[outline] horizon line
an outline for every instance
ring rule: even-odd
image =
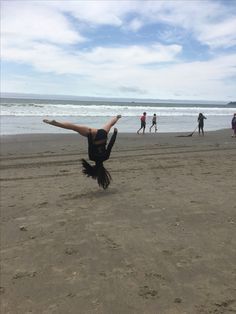
[[[151,102],[149,101],[160,102],[162,101],[167,102],[189,102],[218,103],[223,103],[227,104],[235,101],[217,100],[206,100],[200,99],[196,100],[192,99],[174,99],[146,98],[125,97],[103,96],[84,96],[60,94],[48,94],[30,93],[8,92],[1,92],[0,94],[0,98],[14,98],[26,96],[27,98],[31,99],[30,97],[38,96],[42,99],[49,99],[47,100],[51,99],[46,97],[53,97],[55,101],[56,100],[77,100],[81,99],[88,100],[90,99],[95,101],[106,100],[108,101],[111,100],[135,102],[136,101],[142,102],[146,101]],[[65,98],[63,99],[59,98],[61,97]]]

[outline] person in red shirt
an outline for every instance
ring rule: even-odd
[[[141,127],[140,128],[137,132],[138,135],[139,133],[143,128],[143,135],[145,133],[146,123],[146,112],[144,112],[140,119],[141,123]]]

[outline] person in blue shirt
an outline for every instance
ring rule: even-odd
[[[106,124],[100,129],[90,128],[86,126],[78,125],[67,122],[59,122],[55,120],[50,120],[44,119],[43,122],[54,126],[62,128],[71,130],[77,132],[88,139],[88,153],[89,159],[95,162],[95,165],[92,165],[84,159],[81,160],[83,168],[83,173],[87,176],[97,180],[99,186],[105,189],[109,186],[111,180],[111,176],[107,169],[104,167],[103,162],[109,159],[111,151],[116,139],[118,131],[115,127],[112,137],[107,145],[108,135],[110,130],[116,123],[121,117],[121,115],[117,115],[117,116],[113,118]]]

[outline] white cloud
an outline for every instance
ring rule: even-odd
[[[231,18],[231,19],[211,25],[211,24],[206,25],[202,25],[199,34],[199,38],[202,42],[206,43],[213,48],[222,47],[228,47],[235,46],[236,44],[236,18]]]
[[[225,46],[229,47],[235,45],[236,38],[235,25],[235,12],[232,12],[230,7],[225,4],[218,2],[206,0],[201,2],[197,1],[137,1],[133,0],[129,1],[60,1],[53,0],[41,1],[16,1],[2,1],[3,5],[2,13],[3,17],[2,25],[3,31],[7,32],[7,36],[21,36],[33,40],[43,40],[55,43],[60,43],[69,44],[83,41],[85,38],[79,33],[78,29],[81,23],[85,23],[96,26],[103,25],[111,25],[116,27],[120,27],[135,31],[146,25],[160,22],[173,27],[180,27],[194,35],[197,40],[214,48],[215,47]],[[68,16],[72,16],[77,23],[77,29],[69,21]]]
[[[160,10],[159,6],[152,10],[153,14],[151,18],[154,21],[162,21],[170,25],[180,27],[184,29],[194,36],[199,41],[203,44],[205,44],[213,48],[220,47],[231,47],[235,45],[236,37],[236,19],[235,12],[231,12],[231,8],[218,2],[208,1],[206,0],[201,2],[197,1],[167,1],[165,5]],[[150,11],[146,11],[145,13],[147,18]]]
[[[118,82],[122,82],[122,86],[135,86],[143,89],[147,91],[149,96],[154,98],[158,96],[160,98],[166,98],[168,94],[169,97],[176,98],[174,95],[180,91],[187,96],[191,98],[200,98],[195,96],[197,94],[206,99],[221,99],[230,94],[235,96],[235,84],[232,78],[236,76],[236,68],[233,66],[236,55],[233,55],[217,58],[207,62],[196,62],[171,64],[167,67],[157,68],[150,68],[130,67],[126,69],[128,71],[118,72],[114,72],[109,85],[115,87]],[[104,74],[100,77],[100,81],[109,76],[102,72]],[[184,98],[182,96],[178,98]]]
[[[124,12],[126,12],[127,7],[121,3],[114,1],[76,1],[78,2],[72,1],[59,1],[55,2],[53,1],[49,1],[48,4],[55,7],[63,12],[69,12],[73,16],[78,19],[79,22],[86,22],[93,25],[105,25],[122,26],[122,16]]]
[[[134,18],[136,19],[134,19],[129,23],[128,28],[133,31],[135,32],[142,28],[144,24],[140,19]]]
[[[78,33],[80,32],[74,30],[72,26],[64,16],[59,12],[47,6],[39,5],[36,3],[27,1],[27,2],[16,1],[8,2],[4,1],[2,8],[2,12],[1,31],[3,35],[3,40],[11,42],[12,46],[20,40],[25,42],[38,41],[50,42],[58,44],[71,44],[83,41],[86,39]]]
[[[119,48],[96,48],[86,52],[78,52],[72,54],[53,45],[36,44],[30,49],[9,49],[4,57],[8,60],[15,60],[29,64],[37,69],[46,73],[59,74],[65,75],[65,84],[64,89],[69,91],[73,94],[77,93],[83,95],[87,94],[92,95],[99,94],[104,96],[114,94],[114,96],[120,96],[128,90],[120,90],[119,86],[131,87],[128,94],[131,96],[132,89],[135,97],[135,90],[146,91],[145,97],[156,97],[163,98],[170,97],[177,98],[175,95],[182,91],[191,98],[196,98],[195,94],[202,95],[202,98],[209,99],[222,99],[222,95],[235,94],[235,87],[232,78],[236,76],[236,67],[234,66],[236,58],[236,54],[216,58],[209,61],[195,62],[168,62],[165,67],[160,62],[173,60],[182,48],[176,45],[165,46],[155,45],[150,47],[134,46]],[[77,79],[79,88],[76,86],[73,93],[70,81],[67,81],[68,77],[73,76],[73,80]],[[157,63],[151,67],[147,66],[150,63]],[[60,94],[62,90],[58,90]]]
[[[49,73],[77,77],[79,83],[74,85],[75,94],[77,85],[84,89],[81,94],[88,92],[106,95],[112,93],[145,91],[149,97],[166,97],[180,93],[198,94],[207,99],[217,98],[223,95],[235,94],[232,77],[236,75],[235,70],[236,54],[220,56],[208,61],[186,63],[179,60],[179,56],[182,51],[182,46],[173,44],[175,38],[171,41],[174,29],[182,28],[189,35],[193,36],[202,43],[208,45],[212,48],[230,47],[236,44],[236,24],[234,15],[227,6],[219,2],[204,1],[115,1],[24,1],[2,1],[2,56],[4,60],[26,64],[31,66],[39,72]],[[112,46],[97,46],[86,50],[82,50],[71,45],[83,42],[90,39],[84,37],[81,31],[87,24],[94,26],[109,25],[130,31],[138,32],[143,26],[162,22],[169,27],[162,37],[168,39],[169,45],[163,45],[156,43],[142,45]],[[64,88],[73,91],[69,86],[69,80]],[[119,90],[118,86],[128,87]],[[45,90],[44,83],[41,90]],[[22,84],[26,89],[27,84]]]
[[[181,46],[177,45],[172,45],[166,46],[159,44],[154,44],[147,47],[143,46],[129,46],[114,48],[104,48],[100,47],[93,49],[94,50],[83,55],[83,59],[90,63],[113,64],[118,64],[126,66],[128,64],[135,64],[139,65],[144,64],[165,62],[174,61],[175,57],[182,50]]]
[[[71,52],[50,44],[34,43],[30,47],[19,45],[15,47],[6,43],[2,52],[2,58],[8,61],[14,61],[31,65],[39,70],[57,73],[69,73],[80,74],[87,69],[98,67],[100,66],[108,68],[114,66],[121,69],[131,65],[147,65],[151,63],[158,63],[175,61],[176,56],[181,52],[182,47],[178,45],[168,45],[154,44],[147,47],[143,46],[139,46],[111,47],[96,47],[89,51],[85,51]]]

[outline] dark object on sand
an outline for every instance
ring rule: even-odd
[[[193,132],[187,135],[179,135],[175,137],[192,137],[196,130],[197,130],[198,126],[197,126]]]

